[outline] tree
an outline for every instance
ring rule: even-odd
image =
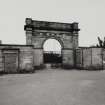
[[[105,36],[104,38],[103,46],[105,49]]]
[[[105,42],[105,38],[104,36],[104,41],[101,40],[99,36],[98,39],[99,45],[98,46],[100,47],[104,47]]]

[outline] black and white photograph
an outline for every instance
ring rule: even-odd
[[[0,0],[0,105],[105,105],[105,0],[7,0]]]

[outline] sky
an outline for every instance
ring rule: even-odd
[[[56,51],[56,53],[61,53],[62,46],[60,44],[58,40],[53,39],[50,39],[46,40],[43,46],[44,51],[53,51],[51,52]],[[49,44],[50,42],[50,46]]]
[[[2,43],[5,44],[25,44],[26,42],[26,38],[24,28],[25,22],[25,18],[31,18],[35,20],[49,21],[60,22],[68,23],[77,22],[79,23],[79,27],[81,30],[79,33],[79,46],[87,46],[96,45],[98,42],[97,37],[99,36],[103,39],[105,35],[105,0],[0,0],[0,40],[2,40]]]

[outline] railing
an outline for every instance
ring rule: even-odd
[[[44,53],[51,54],[61,54],[61,51],[44,51]]]

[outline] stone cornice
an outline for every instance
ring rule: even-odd
[[[78,27],[78,23],[74,22],[75,23],[64,23],[54,22],[40,21],[33,20],[30,18],[26,18],[26,25],[24,26],[24,30],[29,31],[36,30],[34,29],[43,30],[49,30],[54,31],[52,30],[58,31],[62,31],[71,32],[76,31],[80,31],[80,29]]]

